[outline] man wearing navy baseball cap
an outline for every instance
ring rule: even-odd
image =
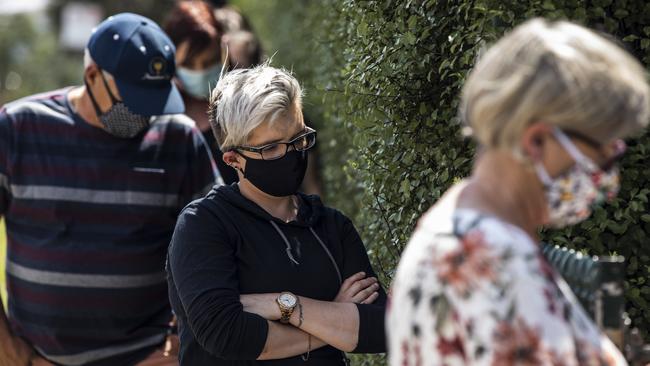
[[[175,72],[175,48],[170,40],[156,23],[140,15],[125,13],[109,17],[93,31],[86,50],[83,86],[66,88],[21,99],[7,104],[0,109],[0,215],[6,222],[8,251],[6,272],[9,296],[7,313],[0,305],[0,366],[56,365],[178,365],[176,357],[163,348],[171,330],[169,325],[172,315],[168,301],[165,273],[165,257],[178,214],[185,205],[221,182],[208,148],[192,120],[181,114],[185,107],[172,79]]]
[[[86,72],[84,79],[88,96],[100,122],[107,131],[119,137],[131,138],[149,126],[149,116],[181,113],[184,112],[184,105],[179,91],[171,80],[175,72],[175,50],[172,42],[162,30],[153,21],[135,14],[126,13],[110,17],[95,29],[88,43],[85,62]],[[108,105],[108,109],[102,109],[101,103]]]

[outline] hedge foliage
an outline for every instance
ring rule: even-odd
[[[297,43],[282,56],[282,63],[317,70],[299,75],[311,95],[319,116],[324,122],[320,127],[326,137],[319,140],[328,166],[326,172],[327,186],[333,187],[326,196],[327,202],[353,215],[377,268],[381,270],[384,283],[389,283],[401,253],[418,219],[450,185],[469,174],[474,152],[474,145],[461,137],[457,111],[461,86],[479,51],[521,22],[536,16],[552,19],[567,19],[613,34],[646,65],[650,65],[650,5],[641,0],[486,0],[464,1],[425,0],[325,0],[300,3],[300,17],[286,19],[297,37],[307,38],[307,43]],[[576,227],[542,233],[545,241],[580,249],[595,255],[619,253],[628,260],[626,288],[627,308],[635,326],[642,330],[649,341],[650,311],[650,225],[648,198],[650,192],[650,134],[630,140],[623,164],[622,190],[613,204],[597,210],[591,219]],[[275,25],[273,11],[257,21]],[[276,1],[278,13],[286,12],[286,2]],[[382,363],[380,359],[366,358],[364,364]],[[273,44],[273,35],[267,35],[267,42]]]

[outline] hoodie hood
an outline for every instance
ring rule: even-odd
[[[316,225],[324,214],[324,207],[320,198],[315,195],[307,195],[300,192],[296,193],[298,200],[298,212],[296,220],[288,223],[272,216],[261,207],[241,194],[237,182],[230,185],[215,187],[208,195],[208,199],[211,195],[217,200],[222,200],[266,221],[271,221],[278,224],[305,227],[312,227]]]

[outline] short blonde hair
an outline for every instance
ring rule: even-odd
[[[545,122],[563,129],[575,131],[602,143],[637,132],[648,124],[649,112],[649,89],[644,68],[636,59],[611,41],[581,26],[565,21],[551,22],[541,19],[533,19],[524,23],[502,38],[481,57],[469,76],[463,89],[460,110],[461,119],[469,126],[475,139],[485,147],[504,148],[518,151],[518,141],[525,128],[534,122]]]
[[[264,64],[250,69],[240,69],[229,72],[223,75],[211,93],[208,113],[211,126],[221,150],[226,151],[231,148],[245,144],[251,132],[257,127],[264,122],[274,123],[278,117],[294,108],[302,108],[302,90],[298,82],[289,72]]]

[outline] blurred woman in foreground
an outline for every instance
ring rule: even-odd
[[[565,283],[541,255],[537,230],[542,226],[558,228],[576,224],[590,216],[592,206],[614,198],[619,188],[618,162],[626,146],[621,139],[642,130],[649,121],[649,90],[644,69],[633,57],[608,40],[585,28],[568,22],[552,22],[536,19],[520,25],[495,44],[480,60],[467,79],[462,95],[461,114],[481,148],[471,177],[453,187],[423,216],[404,253],[395,278],[387,321],[391,365],[441,364],[613,365],[625,364],[622,355],[600,331],[577,302]]]

